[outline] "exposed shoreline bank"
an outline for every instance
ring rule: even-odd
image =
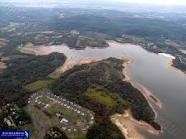
[[[72,68],[76,65],[86,64],[99,61],[108,58],[106,57],[98,57],[94,56],[90,57],[86,56],[78,58],[74,57],[71,52],[71,50],[69,50],[68,51],[68,46],[64,44],[65,45],[57,46],[51,46],[45,47],[47,46],[34,47],[24,48],[20,51],[24,53],[29,53],[37,55],[46,55],[51,53],[54,52],[64,53],[67,57],[67,59],[64,65],[56,69],[54,73],[57,75],[60,75],[66,71]],[[148,102],[151,108],[154,112],[155,114],[155,118],[157,118],[157,113],[154,108],[154,106],[159,107],[157,108],[162,108],[162,102],[156,97],[153,94],[150,90],[146,88],[142,85],[133,80],[128,68],[128,65],[132,63],[133,62],[131,58],[126,54],[122,55],[124,54],[120,55],[117,55],[113,56],[124,61],[123,66],[124,66],[123,73],[125,76],[125,78],[123,80],[131,83],[133,87],[138,89],[141,92]],[[158,131],[154,129],[153,128],[150,124],[143,122],[135,120],[132,120],[132,122],[134,122],[136,127],[140,128],[141,128],[153,134],[159,135],[158,134],[162,131]],[[120,129],[128,132],[127,134],[131,134],[130,131],[130,127],[125,126],[125,129],[121,129],[122,126],[121,127],[119,123],[118,125],[118,121],[122,121],[116,118],[119,116],[116,114],[117,116],[115,117],[116,119],[114,120]],[[131,118],[128,119],[134,119],[131,114],[129,114],[127,115]],[[137,130],[137,128],[136,129],[136,134],[140,134]],[[123,117],[121,114],[120,118]],[[109,46],[112,47],[116,47],[114,46]],[[52,76],[55,77],[57,78],[57,76]],[[136,139],[140,139],[138,138],[133,138]],[[122,125],[123,122],[120,124]],[[72,50],[72,51],[76,51],[74,50]]]
[[[141,121],[136,121],[138,120],[134,119],[130,111],[131,110],[127,110],[123,113],[125,114],[115,114],[111,116],[111,120],[121,131],[125,137],[127,139],[145,139],[144,135],[138,131],[140,130],[138,129],[141,129],[150,133],[151,134],[158,136],[160,132],[156,130],[150,125],[145,122]]]
[[[6,69],[7,67],[5,63],[1,62],[0,63],[0,70]]]
[[[121,131],[126,138],[127,139],[145,139],[144,135],[141,134],[138,129],[140,128],[141,129],[148,132],[149,133],[157,136],[158,135],[164,131],[159,131],[155,129],[149,124],[143,121],[139,121],[135,119],[134,118],[131,113],[130,110],[128,110],[123,113],[125,114],[113,114],[115,115],[111,116],[111,120]],[[128,82],[129,82],[133,85],[132,86],[138,89],[146,99],[147,100],[149,105],[155,114],[155,121],[158,115],[154,108],[155,106],[159,108],[159,109],[162,108],[162,103],[158,98],[153,95],[153,93],[142,85],[132,80],[132,76],[130,74],[129,70],[128,65],[132,63],[132,59],[129,59],[128,57],[127,62],[124,62],[123,67],[124,65],[123,73],[125,76],[126,77],[122,80]]]
[[[168,59],[167,68],[174,69],[179,72],[186,74],[186,71],[181,69],[175,66],[177,65],[174,64],[174,60],[176,60],[176,56],[175,58],[173,55],[165,53],[158,53],[158,55],[166,57]]]

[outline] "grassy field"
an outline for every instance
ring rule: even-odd
[[[63,113],[64,117],[70,121],[72,122],[70,123],[76,123],[77,120],[81,118],[77,113],[71,110],[61,106],[58,104],[52,104],[51,106],[46,109],[46,111],[53,115],[54,115],[58,112],[59,112]]]
[[[48,95],[44,95],[37,100],[39,100],[44,103],[51,105],[49,106],[53,105],[54,102],[50,99],[46,96]]]
[[[53,72],[48,75],[48,77],[54,80],[59,79],[61,77],[61,73],[56,71]]]
[[[31,137],[29,138],[34,139],[40,139],[44,137],[45,133],[49,127],[50,128],[54,124],[42,111],[31,105],[27,105],[29,106],[25,107],[26,110],[29,115],[30,115],[33,122],[34,123],[25,126],[25,130],[26,129],[30,130],[31,134]]]
[[[2,56],[2,61],[7,61],[21,58],[27,58],[29,56],[25,55],[21,55],[17,54],[18,55],[14,55],[3,57]]]
[[[82,132],[78,132],[73,135],[71,135],[71,138],[74,139],[87,139],[86,134],[83,134]]]
[[[23,130],[29,130],[30,134],[30,139],[36,139],[36,135],[35,130],[36,132],[35,127],[33,123],[29,124],[28,124],[22,127]]]
[[[36,91],[42,89],[42,88],[46,88],[50,86],[53,82],[53,80],[38,80],[38,81],[28,84],[25,86],[24,85],[24,89],[30,92]]]
[[[46,96],[48,95],[42,95],[38,100],[49,105],[48,106],[47,108],[38,108],[30,104],[25,107],[26,112],[30,115],[33,122],[30,124],[25,126],[24,129],[27,129],[31,131],[31,139],[38,139],[42,138],[45,134],[46,131],[51,127],[58,127],[60,130],[61,125],[59,122],[59,120],[56,115],[56,113],[62,113],[67,120],[69,121],[69,125],[73,125],[77,124],[77,122],[85,118],[79,115],[75,112],[67,108],[62,106],[54,101],[53,101]],[[75,132],[71,132],[65,131],[66,135],[70,138],[68,139],[84,139],[86,138],[86,134],[79,130]]]
[[[93,87],[89,88],[86,92],[85,95],[90,98],[97,102],[102,104],[108,107],[113,107],[117,104],[120,103],[125,104],[126,102],[119,96],[117,94],[111,93],[107,90],[101,87]]]

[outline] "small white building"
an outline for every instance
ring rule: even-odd
[[[68,119],[62,118],[60,122],[61,123],[68,123],[70,121],[66,120]]]
[[[13,125],[12,124],[10,120],[6,118],[4,118],[4,121],[9,127]]]

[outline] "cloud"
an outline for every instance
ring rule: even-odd
[[[129,3],[134,3],[147,4],[158,5],[156,4],[161,5],[186,5],[186,0],[0,0],[0,2],[16,3],[20,3],[37,4],[42,3],[42,4],[59,3],[69,2],[72,3],[104,3],[108,2],[107,3],[111,2],[114,3],[121,2],[126,3],[124,2]]]
[[[151,4],[166,5],[186,5],[186,0],[115,0],[120,2],[135,3],[147,4]]]

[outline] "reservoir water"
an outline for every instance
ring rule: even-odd
[[[186,139],[186,122],[185,118],[186,114],[186,75],[183,73],[172,67],[168,67],[170,60],[169,58],[152,53],[148,52],[144,49],[138,46],[131,45],[127,46],[123,50],[133,61],[128,67],[132,80],[141,84],[153,92],[154,95],[162,101],[163,105],[162,109],[157,109],[158,113],[158,119],[159,123],[163,125],[164,131],[160,136],[155,136],[145,135],[151,139]],[[109,45],[118,45],[122,46],[122,44],[114,44]],[[121,49],[117,51],[122,51]]]
[[[132,81],[137,82],[144,86],[153,92],[153,93],[163,104],[161,109],[155,107],[158,114],[158,118],[157,119],[163,127],[163,133],[157,136],[151,135],[144,131],[140,131],[149,139],[186,139],[186,122],[185,118],[186,114],[186,75],[180,71],[175,68],[169,66],[170,60],[168,57],[151,53],[139,46],[130,44],[123,44],[112,41],[108,41],[110,47],[100,49],[96,48],[92,49],[93,48],[88,48],[81,50],[70,49],[64,46],[43,46],[31,48],[23,49],[22,52],[28,53],[32,53],[40,55],[44,55],[53,52],[59,52],[63,53],[67,56],[66,69],[63,69],[65,67],[62,67],[62,72],[66,70],[77,64],[80,64],[87,59],[90,59],[95,61],[99,59],[104,59],[110,57],[123,58],[127,56],[132,61],[127,67],[129,73]]]

